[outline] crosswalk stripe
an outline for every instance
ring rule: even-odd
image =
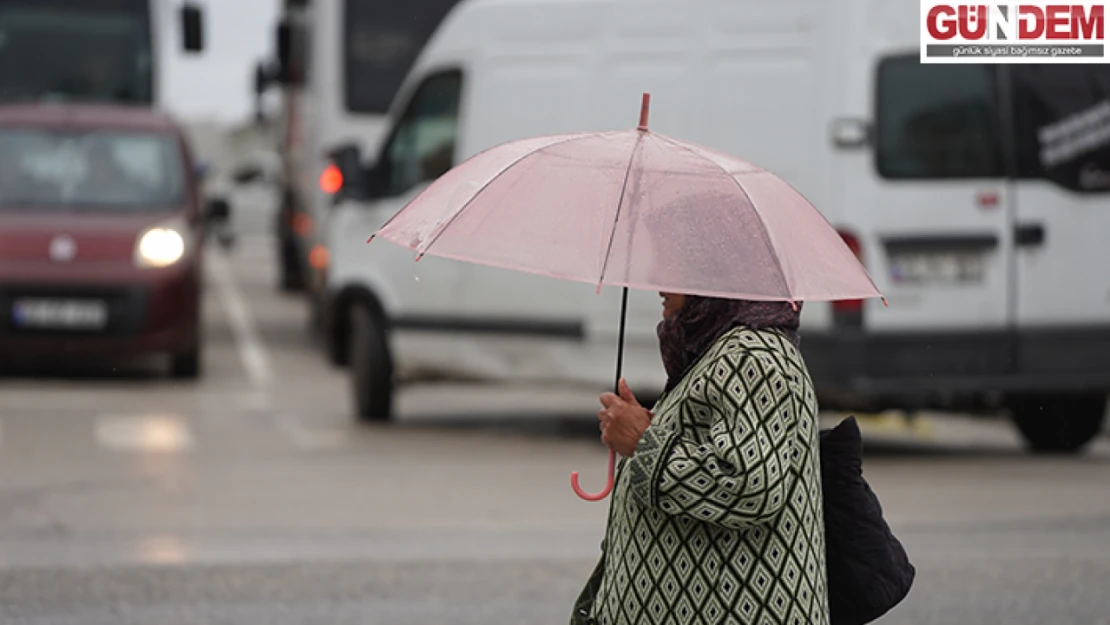
[[[187,453],[195,450],[199,443],[195,430],[183,416],[167,412],[144,413],[105,413],[94,417],[91,430],[81,427],[89,444],[106,450],[127,453]],[[271,415],[270,426],[280,438],[300,449],[310,451],[334,450],[350,446],[354,442],[349,428],[337,427],[311,427],[292,416],[278,412]],[[58,440],[72,445],[79,420],[56,422],[48,428],[43,422],[34,423],[34,419],[21,420],[20,445],[32,449],[54,445]],[[15,435],[7,425],[4,417],[0,417],[0,447],[5,443],[12,444],[11,437]],[[258,410],[268,404],[256,396],[245,395],[240,400]]]
[[[265,345],[250,313],[248,304],[236,284],[229,264],[220,250],[214,250],[210,255],[209,273],[216,287],[216,293],[222,303],[240,353],[242,363],[254,386],[259,389],[267,389],[273,380],[272,364]]]

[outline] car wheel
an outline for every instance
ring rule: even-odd
[[[1106,412],[1107,395],[1099,393],[1086,394],[1058,395],[1021,398],[1011,404],[1011,416],[1017,428],[1032,451],[1043,453],[1077,453],[1093,440],[1102,430]]]
[[[199,345],[196,345],[184,351],[173,354],[171,362],[171,374],[173,378],[180,379],[196,379],[200,376],[201,362],[201,354]]]
[[[350,372],[356,419],[363,422],[383,422],[392,419],[393,387],[393,365],[383,322],[365,303],[355,303],[350,310]]]

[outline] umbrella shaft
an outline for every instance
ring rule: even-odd
[[[623,287],[620,321],[617,358],[616,377],[614,388],[614,392],[619,395],[619,386],[621,377],[623,362],[625,338],[625,332],[629,291],[629,287]]]

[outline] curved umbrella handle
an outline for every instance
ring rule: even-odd
[[[609,453],[608,473],[607,484],[604,490],[596,494],[590,494],[585,492],[579,485],[579,472],[572,472],[571,477],[571,486],[575,493],[582,499],[588,501],[599,501],[607,497],[612,490],[614,485],[615,461],[615,453],[611,449]]]

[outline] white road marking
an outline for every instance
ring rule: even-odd
[[[188,548],[184,540],[178,536],[170,535],[156,535],[143,537],[137,546],[138,560],[145,564],[182,564],[191,560]]]
[[[99,443],[106,448],[126,451],[147,452],[176,452],[187,451],[193,447],[193,438],[188,428],[182,419],[174,415],[156,413],[144,415],[99,415],[96,420],[96,437]]]
[[[272,372],[268,353],[257,331],[245,300],[238,290],[223,252],[213,248],[209,253],[210,274],[216,286],[219,298],[227,314],[230,325],[237,344],[243,366],[255,387],[264,389],[269,387],[272,380]]]

